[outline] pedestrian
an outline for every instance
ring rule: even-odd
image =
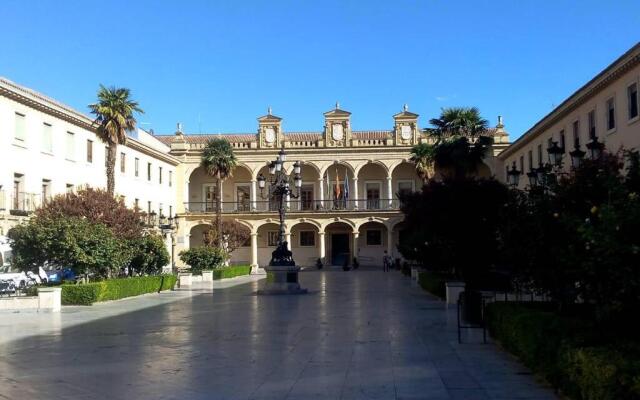
[[[384,272],[388,272],[390,268],[391,261],[391,257],[388,254],[386,250],[384,251],[383,262],[383,270]]]

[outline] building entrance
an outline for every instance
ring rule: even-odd
[[[335,233],[331,235],[331,265],[342,266],[349,260],[350,253],[349,244],[349,234],[345,233]]]

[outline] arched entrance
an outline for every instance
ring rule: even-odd
[[[314,266],[319,256],[318,249],[320,245],[319,241],[321,240],[319,233],[319,228],[314,224],[306,222],[299,222],[292,226],[291,231],[291,240],[290,247],[297,265],[306,267],[309,266]]]
[[[190,229],[189,240],[189,248],[192,248],[204,246],[204,236],[206,232],[214,227],[210,224],[199,224],[194,226]]]
[[[346,264],[351,264],[354,255],[352,243],[352,236],[354,229],[351,225],[345,222],[334,222],[325,227],[326,245],[327,250],[326,261],[327,265],[343,266]]]
[[[257,245],[258,265],[263,266],[268,265],[271,259],[271,256],[277,245],[279,229],[279,225],[276,223],[271,222],[260,225],[257,231]]]
[[[251,185],[251,172],[249,168],[241,164],[235,168],[231,177],[223,181],[222,186],[222,193],[221,204],[223,212],[246,211],[250,211]],[[218,195],[216,178],[209,176],[202,167],[198,167],[190,174],[188,182],[189,188],[187,210],[191,212],[216,212],[216,200]]]
[[[394,193],[389,193],[389,184],[387,178],[387,171],[383,166],[375,162],[370,162],[362,167],[358,172],[358,192],[360,198],[357,205],[359,209],[377,210],[387,208]]]

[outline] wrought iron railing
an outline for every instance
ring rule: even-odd
[[[288,212],[364,212],[387,211],[399,210],[401,202],[397,199],[354,199],[322,200],[308,200],[292,199],[286,203]],[[249,201],[237,202],[221,202],[221,213],[260,213],[277,212],[278,208],[277,201],[264,201],[260,200],[253,203]],[[217,209],[217,202],[189,202],[185,203],[185,211],[189,213],[215,213]]]
[[[20,193],[14,193],[11,197],[9,207],[10,212],[17,213],[29,213],[34,211],[40,204],[40,194],[34,193],[18,192]]]

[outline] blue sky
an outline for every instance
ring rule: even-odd
[[[640,40],[640,1],[544,0],[466,1],[424,0],[372,1],[153,1],[37,1],[3,0],[0,30],[0,75],[33,88],[82,111],[93,101],[99,83],[129,87],[147,113],[139,118],[143,128],[171,134],[180,120],[188,133],[254,132],[257,118],[271,105],[275,114],[284,118],[285,131],[321,130],[323,115],[338,100],[343,108],[352,112],[353,129],[390,129],[393,115],[407,102],[411,111],[421,114],[421,127],[446,106],[477,106],[492,123],[501,114],[513,140],[603,68]]]

